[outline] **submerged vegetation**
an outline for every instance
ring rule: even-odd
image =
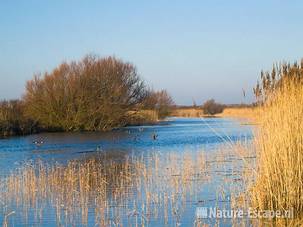
[[[158,92],[150,90],[138,74],[134,65],[112,57],[101,58],[93,56],[87,56],[80,61],[61,64],[50,73],[35,75],[33,79],[27,82],[25,94],[22,100],[14,101],[4,101],[0,106],[0,132],[1,136],[26,134],[35,132],[39,130],[52,131],[103,131],[126,125],[135,121],[139,118],[139,122],[144,121],[146,116],[148,122],[156,118],[145,115],[136,115],[136,113],[146,109],[155,111],[159,118],[163,118],[169,114],[170,106],[174,103],[168,93],[164,90]]]

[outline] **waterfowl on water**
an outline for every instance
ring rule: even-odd
[[[153,133],[152,136],[153,140],[156,140],[158,136],[156,133]]]
[[[34,143],[36,146],[40,146],[45,143],[44,142],[43,140],[35,140],[37,141],[33,141],[33,145]]]

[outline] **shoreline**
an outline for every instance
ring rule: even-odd
[[[0,140],[5,139],[16,137],[23,137],[31,135],[37,135],[43,133],[71,133],[76,132],[80,133],[91,132],[108,132],[125,128],[125,127],[148,126],[159,125],[166,121],[166,119],[170,117],[179,118],[233,118],[239,120],[241,125],[257,125],[256,116],[251,114],[255,114],[255,109],[251,108],[245,108],[247,113],[250,112],[250,115],[246,114],[245,116],[241,110],[242,108],[227,108],[221,114],[211,115],[206,115],[202,114],[202,109],[187,108],[189,109],[185,109],[190,113],[197,112],[201,112],[199,116],[191,114],[183,115],[176,115],[176,112],[172,112],[167,118],[163,119],[156,119],[147,121],[137,122],[130,123],[120,127],[116,127],[106,131],[79,130],[75,131],[50,130],[42,130],[31,133],[18,134],[3,136],[0,137]],[[179,110],[184,111],[184,109],[176,109]],[[234,109],[231,112],[230,109]]]

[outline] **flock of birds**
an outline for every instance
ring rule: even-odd
[[[159,135],[155,133],[157,132],[153,132],[151,135],[152,140],[157,140],[158,136]],[[145,129],[141,127],[140,129],[139,127],[139,132],[143,132],[144,130]],[[135,135],[134,140],[137,140],[138,139],[138,135]],[[128,134],[131,134],[131,132],[132,131],[128,130]]]
[[[38,147],[42,146],[44,143],[45,142],[41,139],[37,140],[34,140],[33,143],[35,145]],[[157,132],[153,132],[151,135],[152,140],[157,140],[158,136],[159,135],[155,133]],[[96,148],[96,151],[102,151],[102,149],[100,145],[99,144]],[[138,131],[143,132],[144,128],[143,129],[142,127],[138,129],[140,130]],[[137,140],[137,136],[136,134],[134,139]],[[132,132],[128,131],[129,134]]]

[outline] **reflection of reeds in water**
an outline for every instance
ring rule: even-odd
[[[4,180],[1,195],[6,205],[15,210],[17,215],[23,214],[22,219],[26,220],[34,217],[36,223],[40,223],[46,215],[50,215],[49,211],[44,209],[53,209],[56,217],[56,223],[60,225],[79,224],[87,224],[92,222],[91,217],[95,218],[93,222],[102,226],[117,225],[127,222],[143,226],[151,218],[163,218],[167,224],[169,218],[173,219],[176,224],[185,205],[185,201],[195,194],[205,179],[205,161],[203,153],[191,154],[171,154],[163,155],[151,155],[147,157],[133,157],[115,161],[99,158],[94,158],[83,161],[71,161],[65,165],[58,164],[48,165],[42,162],[31,163],[13,173]]]

